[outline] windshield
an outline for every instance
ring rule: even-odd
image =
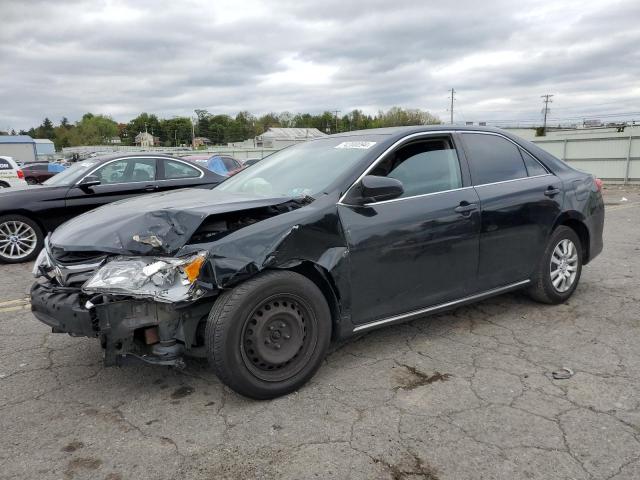
[[[76,163],[42,183],[48,186],[70,186],[74,184],[84,176],[88,172],[90,168],[98,164],[98,161],[93,159]]]
[[[315,196],[326,191],[328,187],[342,175],[357,164],[374,145],[384,138],[380,134],[354,137],[335,137],[305,142],[287,148],[274,153],[249,168],[238,173],[219,185],[216,189],[236,193],[248,193],[263,196]]]

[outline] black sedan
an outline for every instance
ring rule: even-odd
[[[232,177],[213,190],[184,191],[124,201],[81,216],[58,228],[49,238],[33,272],[38,277],[31,290],[32,312],[55,331],[100,338],[106,365],[115,365],[133,357],[155,364],[181,364],[185,355],[205,355],[221,380],[236,391],[253,398],[270,398],[299,389],[320,367],[330,341],[431,314],[516,289],[526,289],[535,300],[551,304],[565,302],[577,288],[583,267],[603,249],[604,207],[599,180],[564,163],[533,144],[498,129],[439,127],[409,127],[348,133],[302,143],[276,153]]]
[[[64,222],[80,214],[104,204],[138,195],[189,187],[210,187],[222,182],[224,178],[190,162],[164,155],[139,153],[114,155],[90,159],[77,163],[39,185],[21,189],[17,188],[3,189],[0,193],[0,262],[17,263],[34,259],[41,249],[45,235]]]

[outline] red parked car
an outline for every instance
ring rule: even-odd
[[[41,163],[35,163],[25,164],[22,168],[26,181],[30,184],[38,184],[42,183],[48,179],[52,177],[58,173],[57,169],[51,169],[48,162],[43,162]]]

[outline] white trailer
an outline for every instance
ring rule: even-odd
[[[18,162],[24,163],[35,162],[37,159],[36,143],[30,136],[24,135],[14,135],[16,136],[0,135],[0,156],[9,156]]]

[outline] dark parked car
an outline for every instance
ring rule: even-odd
[[[15,188],[3,189],[0,193],[0,262],[17,263],[31,260],[36,257],[41,249],[45,235],[67,220],[87,211],[107,203],[137,195],[159,192],[185,187],[211,187],[221,182],[224,178],[212,172],[186,161],[168,156],[153,154],[122,154],[90,159],[76,163],[48,180],[44,184],[22,189]]]
[[[35,163],[31,163],[25,164],[22,168],[27,184],[40,184],[64,170],[63,166],[56,164],[51,164],[47,162],[39,162]]]
[[[302,143],[277,152],[211,190],[183,191],[118,202],[76,218],[57,229],[50,237],[33,271],[37,277],[30,294],[34,315],[56,331],[99,338],[105,351],[105,365],[115,365],[132,356],[155,364],[180,364],[184,354],[207,356],[219,379],[239,393],[256,398],[268,398],[292,392],[308,381],[321,364],[330,341],[431,314],[516,289],[526,289],[535,300],[552,304],[563,302],[576,290],[583,266],[601,252],[604,210],[599,179],[574,169],[533,144],[496,129],[437,127],[411,127],[348,133]]]

